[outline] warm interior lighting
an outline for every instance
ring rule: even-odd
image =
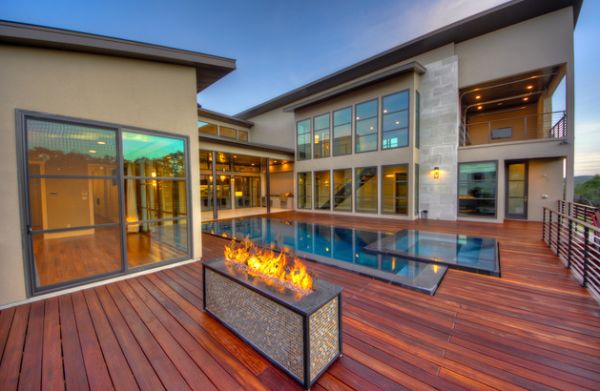
[[[97,144],[100,145],[106,145],[106,142],[102,141],[97,141]]]
[[[256,246],[251,240],[246,238],[240,243],[232,241],[230,245],[226,245],[224,252],[227,265],[236,268],[241,269],[251,276],[259,279],[267,285],[279,288],[286,288],[303,295],[307,294],[312,292],[313,284],[312,276],[308,272],[306,266],[297,258],[290,259],[284,252],[277,253],[272,249],[266,249]]]
[[[529,99],[529,97],[525,97],[524,96],[523,101],[528,101]]]
[[[438,166],[436,166],[435,168],[434,166],[433,173],[433,178],[435,179],[439,179],[440,175],[440,170]]]
[[[478,100],[481,99],[481,95],[476,95],[475,98],[476,99]]]
[[[221,181],[224,182],[226,178],[226,176],[225,175],[221,175],[220,178]]]
[[[235,196],[237,197],[241,197],[243,196],[243,192],[241,191],[235,191]]]
[[[92,154],[94,154],[98,151],[92,149],[91,148],[88,152]]]
[[[155,171],[153,171],[152,173],[151,171],[151,176],[154,177],[158,176],[157,175]]]
[[[528,90],[532,90],[533,89],[533,85],[529,85],[526,87]]]
[[[477,107],[478,110],[482,110],[483,108],[484,107],[480,105],[478,106]]]
[[[315,134],[314,136],[314,140],[315,144],[319,144],[319,140],[320,138],[318,134]]]

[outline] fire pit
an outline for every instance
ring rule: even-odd
[[[317,379],[341,354],[341,294],[342,288],[322,280],[313,280],[302,263],[296,259],[291,260],[286,254],[258,248],[248,241],[240,245],[226,246],[224,258],[205,262],[203,268],[204,309],[275,364],[308,389]]]

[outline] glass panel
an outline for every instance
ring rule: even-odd
[[[27,118],[26,123],[28,165],[31,173],[43,175],[71,175],[94,176],[116,176],[116,131],[96,127],[54,122]]]
[[[200,157],[200,169],[203,170],[212,170],[212,152],[210,151],[200,151],[199,155]]]
[[[115,226],[53,233],[32,234],[33,254],[37,285],[39,287],[64,283],[103,274],[121,271],[121,226]]]
[[[510,181],[508,185],[509,185],[509,193],[511,197],[524,197],[525,195],[525,182],[523,181]]]
[[[377,132],[377,118],[370,118],[372,119],[368,119],[357,121],[356,127],[356,131],[357,135],[367,135],[372,134]]]
[[[220,136],[223,137],[229,138],[233,138],[235,139],[237,135],[236,130],[228,127],[222,126],[220,126],[219,133]]]
[[[315,117],[314,120],[314,158],[328,157],[330,154],[330,129],[329,127],[330,117],[329,113],[323,115]]]
[[[496,213],[496,193],[497,189],[496,172],[496,162],[479,162],[477,163],[463,163],[459,164],[459,213],[465,215],[475,215],[493,217]]]
[[[217,175],[217,185],[216,183],[217,191],[217,205],[218,209],[231,209],[231,177],[227,175]]]
[[[130,267],[133,267],[175,259],[188,257],[188,231],[187,222],[184,218],[183,220],[172,220],[153,223],[136,223],[127,225],[127,247],[128,263]]]
[[[337,126],[350,123],[352,122],[352,107],[342,109],[338,110],[333,113],[334,126]]]
[[[408,90],[386,96],[382,98],[382,103],[384,115],[386,113],[390,113],[402,110],[408,110],[409,95],[409,91]]]
[[[306,173],[298,173],[297,183],[298,189],[298,198],[297,203],[299,209],[312,209],[312,181],[311,172]]]
[[[218,132],[217,131],[217,125],[210,123],[209,123],[202,121],[198,121],[197,125],[198,127],[199,132],[216,136]]]
[[[404,91],[383,98],[383,126],[382,149],[390,149],[408,146],[408,128],[409,120],[408,103],[409,95],[408,91]]]
[[[231,171],[231,155],[225,153],[220,152],[216,153],[216,170],[219,172],[227,172]]]
[[[238,130],[238,139],[244,141],[248,141],[248,131]]]
[[[401,147],[404,147],[408,145],[408,127],[403,129],[383,132],[382,143],[382,149],[389,149]]]
[[[357,143],[356,144],[356,152],[364,152],[373,151],[377,150],[377,134],[371,134],[373,135],[365,136],[356,136]]]
[[[364,152],[377,150],[378,117],[378,99],[373,100],[356,105],[356,148],[355,146],[356,152]]]
[[[377,167],[368,167],[364,168],[356,168],[356,212],[377,213],[378,190],[377,189]]]
[[[331,206],[330,199],[330,171],[320,171],[315,173],[315,209],[329,210]]]
[[[373,99],[373,100],[362,103],[356,105],[356,116],[357,116],[356,120],[360,120],[366,118],[373,117],[377,117],[378,105],[378,99]]]
[[[311,159],[311,146],[312,144],[310,134],[311,133],[310,126],[310,121],[311,120],[307,119],[302,121],[297,122],[297,160],[304,160]]]
[[[351,113],[352,109],[348,108],[334,113],[334,119],[333,138],[334,136],[333,155],[336,156],[343,155],[352,153],[352,134]],[[335,121],[336,117],[340,119],[340,121],[346,119],[348,117],[349,122],[345,123],[339,123]],[[344,111],[347,112],[347,115],[343,114],[336,114]]]
[[[213,178],[212,175],[200,175],[200,189],[201,205],[201,209],[205,211],[213,209],[213,187],[212,182]]]
[[[408,215],[408,167],[407,163],[402,165],[382,167],[382,213],[397,214]]]
[[[329,129],[330,119],[329,113],[328,113],[321,115],[314,118],[314,130]]]
[[[260,207],[260,177],[254,177],[235,176],[234,179],[235,194],[234,192],[236,208],[255,207]]]
[[[352,211],[352,169],[333,170],[334,202],[334,210],[341,211]]]
[[[119,193],[118,182],[114,179],[37,178],[29,178],[29,185],[30,209],[32,229],[37,230],[44,230],[77,227],[108,223],[118,223],[120,219],[119,214]]]
[[[186,175],[185,168],[185,141],[180,138],[160,136],[126,131],[122,133],[125,165],[125,176],[132,176],[163,177],[183,177]]]
[[[126,216],[127,222],[134,222],[140,220],[147,220],[179,217],[186,216],[187,207],[186,202],[186,182],[181,180],[135,180],[125,180],[125,194]]]
[[[233,155],[233,167],[232,172],[249,173],[259,173],[261,170],[261,159],[260,157],[241,155]]]
[[[507,167],[509,167],[509,180],[519,180],[524,181],[525,179],[525,172],[526,174],[525,164],[511,164]]]
[[[408,127],[408,111],[394,112],[396,113],[385,114],[383,118],[383,130],[386,131],[395,129],[404,128]]]
[[[508,214],[517,216],[524,215],[526,211],[525,210],[525,200],[522,198],[509,198],[508,203]]]

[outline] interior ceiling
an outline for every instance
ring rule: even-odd
[[[461,102],[463,112],[469,108],[467,112],[482,112],[494,110],[510,108],[527,104],[535,103],[539,100],[540,94],[546,89],[553,78],[560,76],[560,66],[549,67],[489,82],[474,86],[467,87],[460,90]]]

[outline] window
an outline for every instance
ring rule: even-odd
[[[408,214],[408,164],[401,164],[403,165],[386,166],[382,167],[382,213],[391,214],[400,214],[404,215]]]
[[[366,167],[362,168],[356,168],[356,212],[374,213],[377,213],[378,209],[377,203],[378,199],[377,167]]]
[[[383,127],[382,132],[382,149],[390,149],[404,147],[408,146],[409,106],[409,91],[406,90],[401,92],[386,96],[382,98]]]
[[[336,156],[344,155],[352,153],[352,107],[341,109],[333,112],[333,155]]]
[[[494,217],[496,213],[497,172],[497,162],[477,162],[475,163],[463,163],[459,164],[459,214],[465,216],[473,216]]]
[[[419,207],[420,209],[419,200],[419,185],[420,181],[419,177],[420,173],[420,168],[419,164],[415,164],[415,175],[414,179],[415,183],[415,190],[414,195],[415,193],[414,200],[415,204],[414,205],[414,214],[417,215],[419,214]]]
[[[221,137],[232,138],[234,139],[237,138],[237,133],[235,129],[223,126],[220,126],[219,129],[219,134]]]
[[[298,196],[297,203],[297,207],[300,209],[312,209],[312,175],[309,171],[304,173],[298,173],[297,182],[298,191],[297,192]]]
[[[248,131],[240,130],[238,130],[238,139],[242,141],[248,141]]]
[[[355,129],[356,133],[355,138],[355,152],[362,152],[373,151],[377,150],[378,134],[378,99],[375,99],[356,105],[356,120]]]
[[[330,115],[331,114],[328,113],[315,117],[314,118],[314,150],[313,154],[314,158],[329,157],[330,153]]]
[[[512,128],[510,127],[507,127],[503,128],[493,128],[491,132],[491,138],[495,140],[496,139],[501,139],[512,138]]]
[[[337,170],[333,170],[333,193],[334,201],[333,208],[337,211],[352,211],[352,169],[339,169]]]
[[[198,128],[199,132],[216,136],[218,133],[218,129],[217,125],[209,123],[202,121],[198,120],[197,123]]]
[[[327,210],[331,209],[330,194],[331,187],[330,180],[330,171],[316,171],[315,174],[315,209]]]
[[[415,97],[416,101],[415,116],[415,144],[416,148],[420,148],[420,99],[420,95],[419,91],[416,91],[416,95]]]
[[[311,139],[310,118],[305,120],[299,121],[297,123],[296,135],[297,133],[297,153],[296,160],[306,160],[311,159]]]

